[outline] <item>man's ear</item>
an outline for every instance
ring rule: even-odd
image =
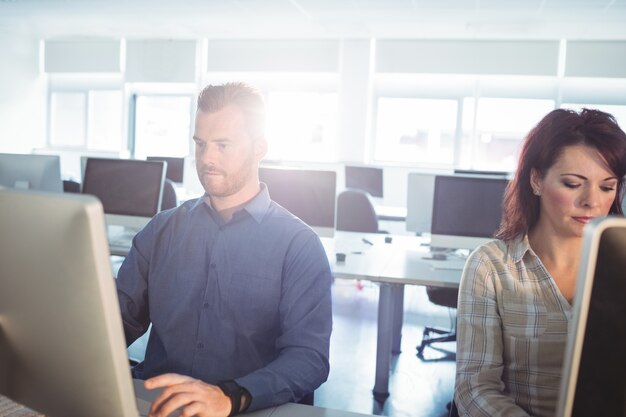
[[[262,160],[265,156],[267,152],[268,146],[267,142],[265,138],[261,138],[254,141],[254,149],[255,155],[258,161]]]

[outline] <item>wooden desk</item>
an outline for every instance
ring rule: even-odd
[[[389,378],[391,355],[400,353],[404,292],[404,285],[422,285],[458,288],[460,281],[462,260],[433,261],[429,259],[429,248],[423,238],[415,236],[397,236],[381,234],[369,234],[349,232],[336,232],[334,239],[322,238],[335,278],[367,280],[378,283],[380,287],[377,324],[377,346],[375,380],[373,391],[375,399],[382,402],[389,396]],[[346,254],[346,262],[337,262],[334,255],[338,251]],[[390,243],[385,243],[385,238],[392,238]],[[363,239],[371,243],[364,246]]]

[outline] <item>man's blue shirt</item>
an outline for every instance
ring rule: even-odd
[[[318,236],[304,223],[271,200],[266,187],[262,185],[260,193],[225,223],[203,198],[188,201],[177,208],[160,213],[134,238],[133,246],[118,273],[117,286],[127,344],[133,343],[152,324],[145,359],[134,371],[134,377],[147,378],[169,372],[184,374],[214,384],[223,380],[234,379],[252,394],[251,410],[297,400],[314,390],[326,380],[329,370],[329,341],[332,325],[331,302],[331,273],[327,258]]]

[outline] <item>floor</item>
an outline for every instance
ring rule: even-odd
[[[402,352],[393,358],[390,379],[390,397],[381,405],[372,396],[376,347],[376,329],[378,286],[367,282],[358,283],[350,280],[336,280],[333,289],[333,334],[331,340],[331,369],[328,381],[315,392],[315,405],[328,408],[345,410],[354,412],[397,417],[447,417],[446,405],[452,398],[455,368],[454,355],[456,344],[452,342],[439,344],[439,349],[425,348],[425,362],[417,358],[415,348],[417,343],[421,341],[424,324],[449,328],[452,321],[448,308],[436,306],[428,301],[424,287],[410,286],[405,287],[405,311],[402,335]]]

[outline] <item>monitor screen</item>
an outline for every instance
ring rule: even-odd
[[[119,306],[110,262],[101,203],[94,197],[76,194],[55,194],[7,189],[0,191],[0,264],[3,272],[0,276],[0,392],[13,400],[47,415],[106,417],[113,416],[138,417],[137,404],[135,400]]]
[[[503,197],[508,181],[503,178],[495,178],[455,175],[457,176],[436,176],[435,181],[431,229],[431,247],[473,249],[492,238],[500,224]]]
[[[407,205],[406,230],[415,233],[419,235],[431,232],[431,228],[433,208],[433,201],[435,181],[436,174],[422,173],[409,173],[407,179]]]
[[[152,156],[148,156],[146,159],[149,161],[163,161],[167,162],[166,178],[175,183],[183,184],[185,158],[181,157],[168,157]]]
[[[160,161],[91,158],[87,158],[82,189],[83,194],[90,194],[99,198],[107,215],[108,223],[120,221],[124,225],[123,219],[115,216],[123,216],[142,219],[151,219],[160,209],[165,172],[164,163]]]
[[[60,160],[58,155],[10,154],[0,153],[0,185],[8,188],[25,189],[54,192],[63,193],[63,185],[61,177]]]
[[[352,188],[361,190],[367,192],[374,197],[383,197],[383,169],[381,168],[361,166],[345,166],[345,184],[346,188]]]
[[[323,236],[332,236],[335,228],[336,198],[336,173],[332,171],[309,170],[260,167],[259,172],[259,180],[267,185],[271,199],[291,212]]]
[[[597,219],[585,227],[581,262],[577,279],[576,295],[573,305],[573,316],[568,337],[559,401],[556,415],[560,417],[605,416],[626,417],[626,319],[626,275],[626,222],[624,218],[610,217],[602,219]]]

